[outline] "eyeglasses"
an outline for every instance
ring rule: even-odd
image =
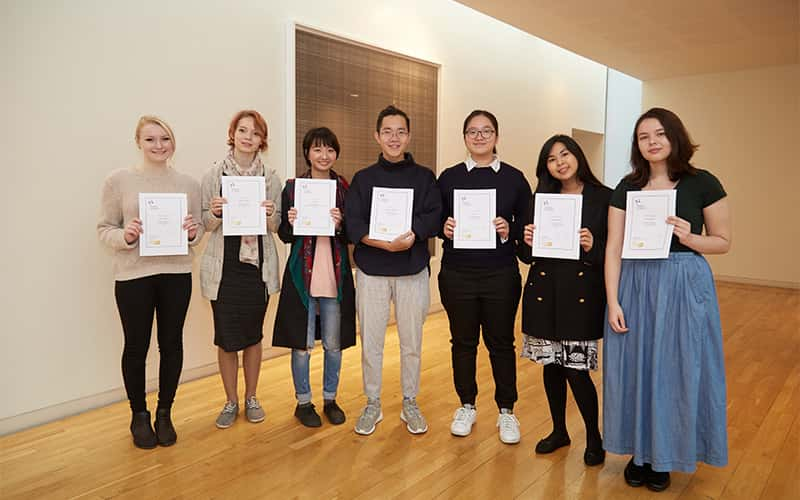
[[[395,136],[400,139],[407,137],[410,133],[405,129],[399,129],[395,130],[389,129],[382,129],[380,132],[380,136],[385,139],[388,139]]]
[[[471,139],[475,139],[479,136],[484,139],[489,139],[493,137],[495,133],[495,130],[490,128],[478,129],[471,129],[466,129],[465,135]]]

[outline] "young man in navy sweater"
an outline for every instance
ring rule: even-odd
[[[406,152],[411,138],[409,117],[402,111],[390,105],[379,113],[374,136],[382,151],[377,163],[355,174],[346,198],[345,215],[347,236],[355,244],[354,259],[357,266],[356,283],[356,306],[360,324],[363,382],[367,403],[355,427],[355,433],[370,435],[383,417],[380,400],[384,339],[390,312],[390,302],[394,301],[401,356],[401,375],[403,402],[400,418],[405,422],[409,433],[418,434],[427,432],[427,424],[415,400],[419,389],[422,328],[430,305],[428,239],[437,236],[441,219],[441,197],[432,171],[415,163],[411,154]],[[412,229],[389,242],[369,238],[372,196],[374,187],[413,189]]]

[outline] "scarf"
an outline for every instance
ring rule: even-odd
[[[236,161],[231,150],[223,161],[222,168],[224,175],[231,176],[265,176],[265,168],[258,153],[256,153],[253,160],[248,168],[242,168]],[[259,267],[259,249],[257,236],[248,235],[246,236],[241,236],[241,241],[239,255],[239,261],[243,263],[250,264]]]
[[[292,246],[291,252],[287,266],[292,280],[304,306],[308,309],[310,284],[312,275],[316,236],[306,236],[296,239]],[[342,272],[350,272],[347,248],[346,244],[334,236],[332,240],[333,261],[337,288],[337,301],[342,302]],[[336,206],[344,215],[344,199],[349,186],[343,178],[331,170],[329,172],[330,178],[337,181],[336,198]],[[288,180],[286,189],[289,200],[289,206],[294,206],[294,180]],[[310,168],[301,178],[311,178]]]

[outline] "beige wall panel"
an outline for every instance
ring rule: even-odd
[[[800,65],[786,65],[759,69],[643,82],[643,109],[658,106],[669,108],[679,115],[700,147],[694,161],[696,166],[709,170],[719,178],[729,195],[733,220],[733,247],[729,254],[708,258],[716,275],[747,281],[795,287],[800,287],[800,265],[796,256],[800,245],[799,203],[800,163],[796,149],[800,132]]]

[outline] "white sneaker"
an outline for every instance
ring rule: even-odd
[[[471,433],[472,427],[476,419],[476,408],[472,405],[466,404],[456,409],[450,429],[453,435],[462,437],[467,436]]]
[[[497,420],[497,426],[499,430],[499,437],[501,441],[506,444],[515,444],[520,442],[520,432],[519,423],[517,419],[511,411],[507,409],[502,409]]]

